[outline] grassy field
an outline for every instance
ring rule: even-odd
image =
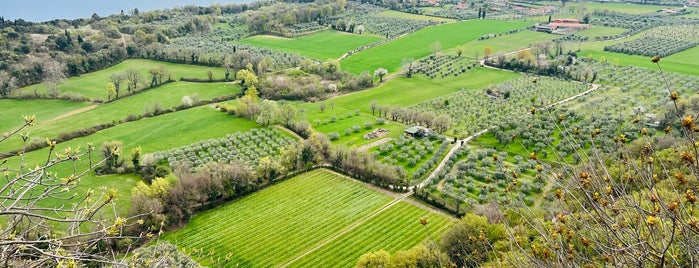
[[[396,105],[407,106],[455,92],[463,88],[468,89],[480,89],[490,84],[494,84],[521,76],[519,74],[478,67],[463,74],[457,77],[452,76],[445,78],[430,79],[422,75],[418,75],[411,78],[398,77],[375,88],[341,96],[332,99],[335,103],[336,107],[342,107],[353,110],[357,109],[364,113],[371,113],[369,105],[372,100],[377,100],[380,105]]]
[[[532,47],[538,43],[550,41],[557,36],[540,32],[525,31],[516,33],[505,35],[480,41],[476,40],[469,42],[464,45],[465,50],[463,55],[467,57],[474,57],[477,52],[480,58],[482,58],[484,54],[484,49],[487,45],[491,47],[494,55],[500,52],[508,52],[517,50],[521,48]],[[455,53],[453,50],[448,53]]]
[[[149,85],[150,81],[149,69],[156,68],[163,65],[173,79],[177,80],[183,77],[207,79],[207,71],[212,70],[214,74],[214,79],[223,79],[225,72],[222,68],[170,63],[138,59],[132,60],[126,60],[112,67],[103,70],[74,77],[70,77],[59,84],[58,88],[63,93],[71,92],[95,100],[107,100],[107,85],[109,82],[109,76],[115,73],[122,73],[129,69],[134,69],[139,71],[142,76],[139,85],[139,89]],[[40,93],[48,93],[47,89],[42,85],[33,85],[18,90],[18,92],[32,92],[36,89]],[[122,81],[123,88],[120,91],[120,95],[126,94],[126,81]]]
[[[679,9],[675,6],[653,5],[645,5],[626,3],[598,3],[590,2],[580,3],[570,2],[566,4],[566,8],[578,8],[583,4],[589,12],[609,10],[623,13],[636,14],[653,13],[666,8]]]
[[[391,10],[387,10],[379,13],[377,15],[385,17],[397,18],[401,18],[417,20],[431,21],[444,22],[452,22],[456,21],[455,19],[445,18],[432,16],[428,16],[408,13]]]
[[[650,61],[650,57],[636,55],[632,55],[596,50],[584,50],[584,49],[577,53],[579,56],[586,57],[591,57],[600,60],[603,56],[605,60],[621,66],[634,66],[652,69],[657,69],[656,65]],[[699,75],[699,66],[693,59],[697,58],[685,58],[688,57],[695,57],[699,53],[699,49],[694,48],[670,56],[666,58],[661,59],[661,65],[664,71],[674,72],[692,75]]]
[[[196,216],[182,229],[164,235],[162,239],[168,240],[189,252],[193,249],[214,254],[202,257],[192,254],[201,264],[219,267],[271,267],[288,263],[324,241],[331,242],[308,256],[312,257],[315,252],[322,252],[332,243],[358,241],[357,251],[349,255],[335,254],[332,259],[325,260],[334,267],[351,267],[362,252],[358,249],[406,249],[422,241],[428,235],[420,230],[419,218],[428,217],[434,224],[431,230],[440,230],[451,222],[443,217],[406,205],[399,204],[379,214],[380,209],[389,203],[392,199],[361,184],[347,179],[325,170],[314,170],[233,202],[218,209],[209,211]],[[210,262],[231,253],[231,259],[228,263]],[[346,235],[341,232],[354,224],[360,224]],[[402,239],[396,239],[395,234],[403,234]],[[351,234],[360,233],[359,237]],[[300,265],[293,261],[292,265]]]
[[[589,38],[608,36],[614,36],[622,33],[626,31],[626,29],[622,28],[602,26],[597,25],[593,25],[588,29],[584,30],[574,33],[581,36],[591,37]]]
[[[419,219],[428,215],[425,211],[406,203],[401,202],[381,213],[352,231],[320,249],[289,265],[289,267],[354,267],[358,259],[363,253],[381,250],[392,252],[409,248],[426,239],[426,234],[423,226],[419,224]],[[436,235],[443,233],[445,227],[450,226],[449,219],[430,213],[428,217],[431,230]]]
[[[424,57],[432,53],[430,46],[436,41],[440,41],[442,49],[449,49],[476,39],[486,34],[490,34],[501,33],[513,29],[519,29],[530,25],[530,23],[518,22],[520,23],[488,20],[472,20],[462,22],[446,24],[424,28],[414,33],[368,50],[363,51],[353,55],[342,61],[342,69],[357,73],[364,71],[368,71],[372,72],[378,68],[386,68],[390,74],[399,70],[403,59],[410,58],[416,59]]]
[[[38,120],[47,120],[68,112],[90,106],[90,103],[85,103],[57,100],[33,100],[11,99],[0,99],[0,107],[2,107],[3,113],[3,118],[0,122],[0,132],[10,131],[11,129],[19,126],[23,123],[22,116],[26,115],[28,116],[35,115]]]
[[[262,47],[267,47],[279,50],[299,53],[299,54],[324,61],[330,58],[336,59],[345,53],[361,46],[373,43],[382,39],[372,35],[359,35],[330,30],[292,39],[274,36],[263,35],[253,36],[239,41],[242,43]]]
[[[37,125],[30,130],[31,137],[35,139],[56,138],[58,134],[78,129],[91,127],[97,124],[107,123],[123,119],[130,115],[142,115],[148,110],[152,111],[155,103],[159,103],[163,110],[180,105],[184,96],[191,96],[195,93],[199,95],[201,100],[209,100],[218,96],[234,95],[240,93],[239,86],[226,83],[202,83],[174,82],[108,103],[98,105],[93,109],[55,120],[50,119],[61,113],[49,115],[37,114]],[[21,143],[17,139],[0,144],[0,151],[6,151],[18,148]],[[11,112],[17,114],[23,114],[30,113],[35,108],[16,106]],[[16,122],[21,123],[20,118]]]
[[[253,122],[231,116],[208,107],[199,107],[123,124],[88,136],[56,145],[56,151],[60,152],[67,148],[80,148],[84,151],[89,142],[98,150],[103,141],[122,141],[124,146],[124,157],[128,158],[132,149],[141,146],[144,154],[186,145],[201,140],[222,137],[230,133],[247,130],[260,126]],[[130,190],[140,178],[134,175],[121,175],[99,176],[90,173],[81,180],[81,185],[76,191],[81,194],[89,189],[97,189],[103,186],[118,189],[121,197],[117,205],[119,211],[125,213],[130,203]],[[23,155],[27,163],[40,163],[46,159],[47,149],[42,149]],[[51,171],[61,174],[68,174],[72,171],[73,165],[64,164],[53,167]],[[14,167],[18,165],[18,157],[8,158],[7,167]],[[89,164],[88,159],[84,159],[78,163],[78,168],[86,168]],[[98,151],[93,156],[94,161],[101,159]],[[64,200],[54,200],[56,206],[62,204]]]

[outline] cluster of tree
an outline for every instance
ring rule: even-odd
[[[162,222],[169,226],[183,224],[197,211],[214,207],[228,201],[257,190],[277,180],[318,165],[325,165],[358,178],[384,186],[405,186],[404,178],[406,174],[397,174],[395,168],[379,163],[371,154],[354,152],[344,148],[334,148],[325,136],[315,132],[309,138],[281,150],[280,155],[275,158],[266,157],[261,159],[256,167],[249,167],[243,164],[211,162],[193,169],[185,166],[176,167],[171,176],[155,178],[150,184],[139,182],[132,192],[132,200],[131,215],[139,215],[152,211],[152,213],[144,218],[145,224],[134,226],[136,232],[157,228]],[[137,162],[138,155],[133,155],[133,164],[141,169],[156,170],[157,163],[146,161]],[[118,166],[120,160],[115,160]]]
[[[347,0],[338,0],[334,1],[323,1],[298,4],[292,4],[281,2],[275,4],[258,10],[247,12],[246,22],[251,32],[260,33],[273,33],[280,34],[284,31],[284,27],[296,24],[314,22],[326,17],[332,16],[344,11],[347,4]]]
[[[514,57],[507,57],[501,54],[490,58],[486,58],[485,64],[494,67],[522,72],[526,72],[544,76],[558,77],[568,79],[584,82],[594,83],[597,79],[598,75],[598,71],[588,68],[576,68],[577,62],[577,56],[573,51],[566,54],[559,54],[552,56],[547,53],[536,53],[544,57],[536,56],[527,50],[519,51]]]
[[[420,111],[407,107],[403,107],[399,105],[389,106],[380,105],[377,100],[372,100],[369,107],[372,111],[372,115],[376,115],[378,112],[378,116],[387,118],[393,121],[400,122],[407,125],[419,125],[434,129],[439,132],[444,132],[452,126],[452,121],[449,116],[444,114],[436,116],[432,111]]]
[[[373,86],[373,79],[366,71],[358,75],[348,72],[342,71],[338,62],[334,60],[329,60],[323,63],[305,59],[300,64],[300,70],[292,70],[282,74],[278,74],[268,75],[261,85],[260,88],[261,95],[269,99],[279,99],[300,100],[315,101],[324,99],[329,95],[336,94],[339,92],[348,92],[366,89]]]

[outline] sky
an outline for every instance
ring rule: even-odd
[[[96,13],[101,16],[106,16],[112,14],[119,13],[122,9],[125,12],[137,8],[142,11],[169,8],[180,6],[189,5],[208,6],[214,3],[237,3],[252,2],[252,0],[3,0],[0,4],[0,15],[6,19],[14,20],[20,18],[29,21],[39,22],[62,18],[68,19],[87,18]]]

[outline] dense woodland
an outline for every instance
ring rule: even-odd
[[[143,12],[136,9],[104,17],[38,22],[0,19],[0,99],[5,100],[61,100],[92,105],[111,105],[181,83],[224,86],[231,91],[217,96],[186,95],[169,108],[157,101],[127,115],[81,128],[65,128],[42,139],[31,139],[29,131],[36,123],[36,116],[25,116],[23,126],[3,132],[0,170],[7,181],[0,197],[8,224],[1,229],[0,260],[7,266],[151,266],[156,262],[168,266],[217,265],[226,266],[235,253],[224,253],[224,260],[178,246],[157,238],[164,233],[185,227],[194,217],[316,169],[327,169],[399,195],[413,195],[424,206],[460,218],[443,230],[434,230],[429,219],[414,219],[424,227],[426,239],[401,250],[364,252],[356,261],[356,267],[478,267],[482,266],[575,267],[623,266],[654,267],[697,267],[699,216],[696,211],[699,186],[698,100],[696,74],[663,71],[666,57],[697,47],[699,40],[693,10],[677,6],[678,12],[632,14],[607,10],[587,10],[584,5],[566,9],[566,1],[558,2],[561,16],[573,16],[597,26],[619,29],[592,37],[573,34],[561,36],[506,52],[463,45],[443,48],[439,40],[430,43],[421,59],[404,58],[395,74],[389,65],[361,73],[345,67],[343,60],[444,23],[436,19],[479,20],[492,18],[498,20],[535,18],[540,4],[518,2],[504,5],[496,1],[443,1],[441,7],[426,1],[335,1],[319,0],[195,6]],[[202,108],[261,127],[148,153],[115,140],[78,149],[55,150],[58,145],[120,127]],[[366,107],[342,106],[342,95],[378,91],[396,80],[426,88],[482,70],[512,70],[517,77],[472,90],[464,88],[418,100],[356,99]],[[291,40],[325,31],[340,32],[354,36],[371,35],[381,39],[350,50],[339,58],[317,59],[293,51],[246,44],[240,40],[262,34]],[[138,178],[128,194],[127,215],[103,216],[100,211],[116,212],[117,191],[107,190],[66,197],[88,175]],[[601,52],[643,56],[653,69],[586,56],[580,44],[589,41],[606,42]],[[368,148],[343,141],[378,127],[398,130],[398,136]],[[107,72],[99,93],[77,93],[66,81],[101,72]],[[480,36],[478,42],[535,32],[528,28],[517,27]],[[402,128],[417,125],[434,130],[422,139],[401,137]],[[111,69],[129,59],[162,62],[155,67]],[[48,161],[28,164],[23,155],[48,151]],[[173,66],[183,64],[210,69],[200,74],[185,73]],[[77,202],[70,208],[52,208],[46,204],[61,198]],[[72,165],[70,174],[53,174],[53,166]],[[428,19],[380,15],[398,11]],[[640,4],[679,5],[679,1],[644,1]]]

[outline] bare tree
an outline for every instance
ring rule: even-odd
[[[80,179],[94,167],[100,165],[119,153],[114,151],[107,157],[95,163],[91,161],[94,149],[89,145],[85,151],[75,148],[68,148],[58,152],[55,141],[49,141],[46,161],[42,163],[27,163],[23,156],[0,164],[0,172],[4,173],[4,183],[1,187],[0,204],[0,213],[3,223],[0,229],[0,264],[4,266],[40,267],[77,266],[81,263],[90,263],[115,264],[115,248],[116,242],[126,238],[138,240],[141,235],[129,237],[122,232],[131,224],[138,224],[133,218],[126,219],[115,215],[106,215],[105,211],[117,211],[113,208],[117,191],[104,188],[96,193],[91,191],[83,192],[78,190]],[[0,137],[0,142],[7,140],[31,126],[36,121],[33,117],[24,117],[24,124],[16,129]],[[56,169],[65,165],[73,167],[72,172],[60,174]],[[89,167],[80,159],[90,159]],[[22,136],[23,141],[28,142],[26,136]]]
[[[47,59],[43,64],[43,82],[47,85],[51,95],[55,98],[60,94],[58,87],[59,82],[66,78],[65,72],[66,68],[65,63],[60,63],[52,59]]]
[[[114,85],[114,89],[116,93],[116,98],[119,98],[120,87],[121,83],[126,77],[121,73],[112,73],[109,77],[109,82],[113,84]]]
[[[5,71],[4,70],[0,70],[0,97],[6,97],[10,96],[13,90],[16,89],[17,85],[17,79],[13,76],[9,74]]]
[[[370,104],[370,108],[372,112],[372,115],[375,115],[375,112],[379,105],[378,101],[376,100],[371,100]]]
[[[142,77],[140,72],[134,69],[128,69],[125,74],[126,78],[129,82],[127,90],[130,92],[135,91],[138,87],[138,83],[141,79]]]

